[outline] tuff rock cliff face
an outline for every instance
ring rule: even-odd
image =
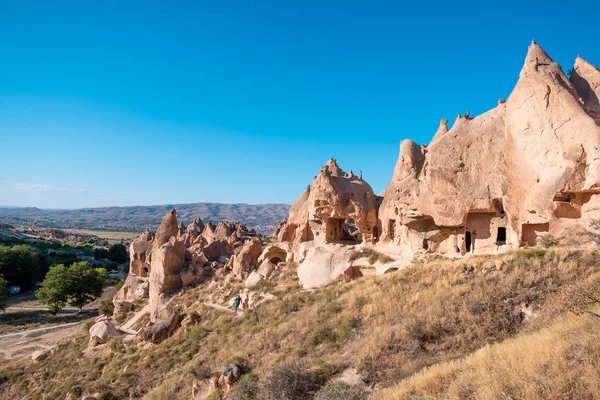
[[[349,242],[362,241],[373,242],[377,240],[379,229],[379,224],[377,216],[378,200],[369,184],[360,177],[351,172],[346,174],[337,164],[336,160],[330,159],[321,169],[311,185],[301,195],[291,208],[288,221],[280,230],[278,236],[279,240],[298,244],[305,241],[330,242],[344,241]]]
[[[600,199],[600,71],[578,56],[569,77],[534,41],[529,48],[517,84],[507,100],[500,100],[497,107],[479,116],[459,115],[450,130],[444,118],[429,145],[420,146],[408,139],[401,142],[398,160],[380,206],[369,185],[361,179],[343,173],[332,159],[323,167],[313,183],[298,199],[290,210],[289,219],[277,230],[279,240],[293,245],[292,252],[298,261],[303,261],[307,246],[317,246],[319,241],[331,244],[352,242],[347,234],[355,226],[359,233],[353,236],[356,242],[393,244],[409,254],[432,253],[460,256],[470,253],[496,253],[515,247],[535,244],[539,235],[569,226],[588,228],[590,219],[599,217]]]

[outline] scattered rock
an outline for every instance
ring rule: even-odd
[[[89,347],[94,347],[98,345],[107,343],[110,339],[121,336],[121,334],[114,325],[111,317],[101,316],[96,319],[95,323],[89,330],[90,337],[89,342]]]
[[[44,350],[40,350],[34,351],[31,355],[31,357],[34,362],[38,362],[42,361],[46,359],[50,356],[51,352],[50,349],[42,349]]]
[[[145,327],[138,332],[138,338],[141,340],[152,343],[159,343],[166,339],[176,330],[179,325],[181,320],[181,316],[172,310],[163,307],[160,311],[158,316]]]

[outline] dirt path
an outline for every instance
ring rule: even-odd
[[[39,328],[32,329],[16,332],[0,335],[0,339],[4,338],[11,337],[19,336],[23,338],[27,337],[33,333],[41,332],[49,330],[58,329],[78,324],[81,322],[71,322],[73,323],[68,323]]]
[[[206,306],[223,311],[229,312],[233,312],[235,311],[226,306],[220,305],[214,303],[204,302],[203,304]],[[243,316],[242,312],[239,311],[236,313],[238,317],[242,317]]]
[[[49,309],[46,307],[16,307],[10,306],[6,308],[6,312],[8,313],[12,312],[25,311],[46,311]],[[75,313],[79,312],[79,309],[75,308],[62,308],[59,312],[58,314],[69,313]],[[95,311],[98,309],[85,309],[82,311]]]
[[[73,337],[79,333],[82,325],[86,321],[82,321],[26,330],[2,335],[0,335],[0,353],[1,361],[13,360],[23,358],[30,357],[34,351],[45,349],[50,349],[58,343]]]

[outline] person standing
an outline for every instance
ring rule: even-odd
[[[241,302],[241,297],[238,295],[234,300],[234,305],[233,303],[234,308],[234,312],[237,314],[239,306]]]

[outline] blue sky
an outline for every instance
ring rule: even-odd
[[[457,113],[479,114],[495,106],[499,98],[507,98],[516,81],[532,37],[566,70],[571,67],[577,54],[600,66],[599,2],[583,0],[574,5],[564,1],[444,2],[439,1],[403,2],[305,1],[301,2],[217,1],[52,1],[0,0],[0,205],[34,206],[53,208],[199,202],[292,203],[330,156],[336,158],[342,169],[360,171],[378,194],[385,189],[393,171],[400,139],[409,138],[419,143],[428,143],[442,118],[453,120]]]

